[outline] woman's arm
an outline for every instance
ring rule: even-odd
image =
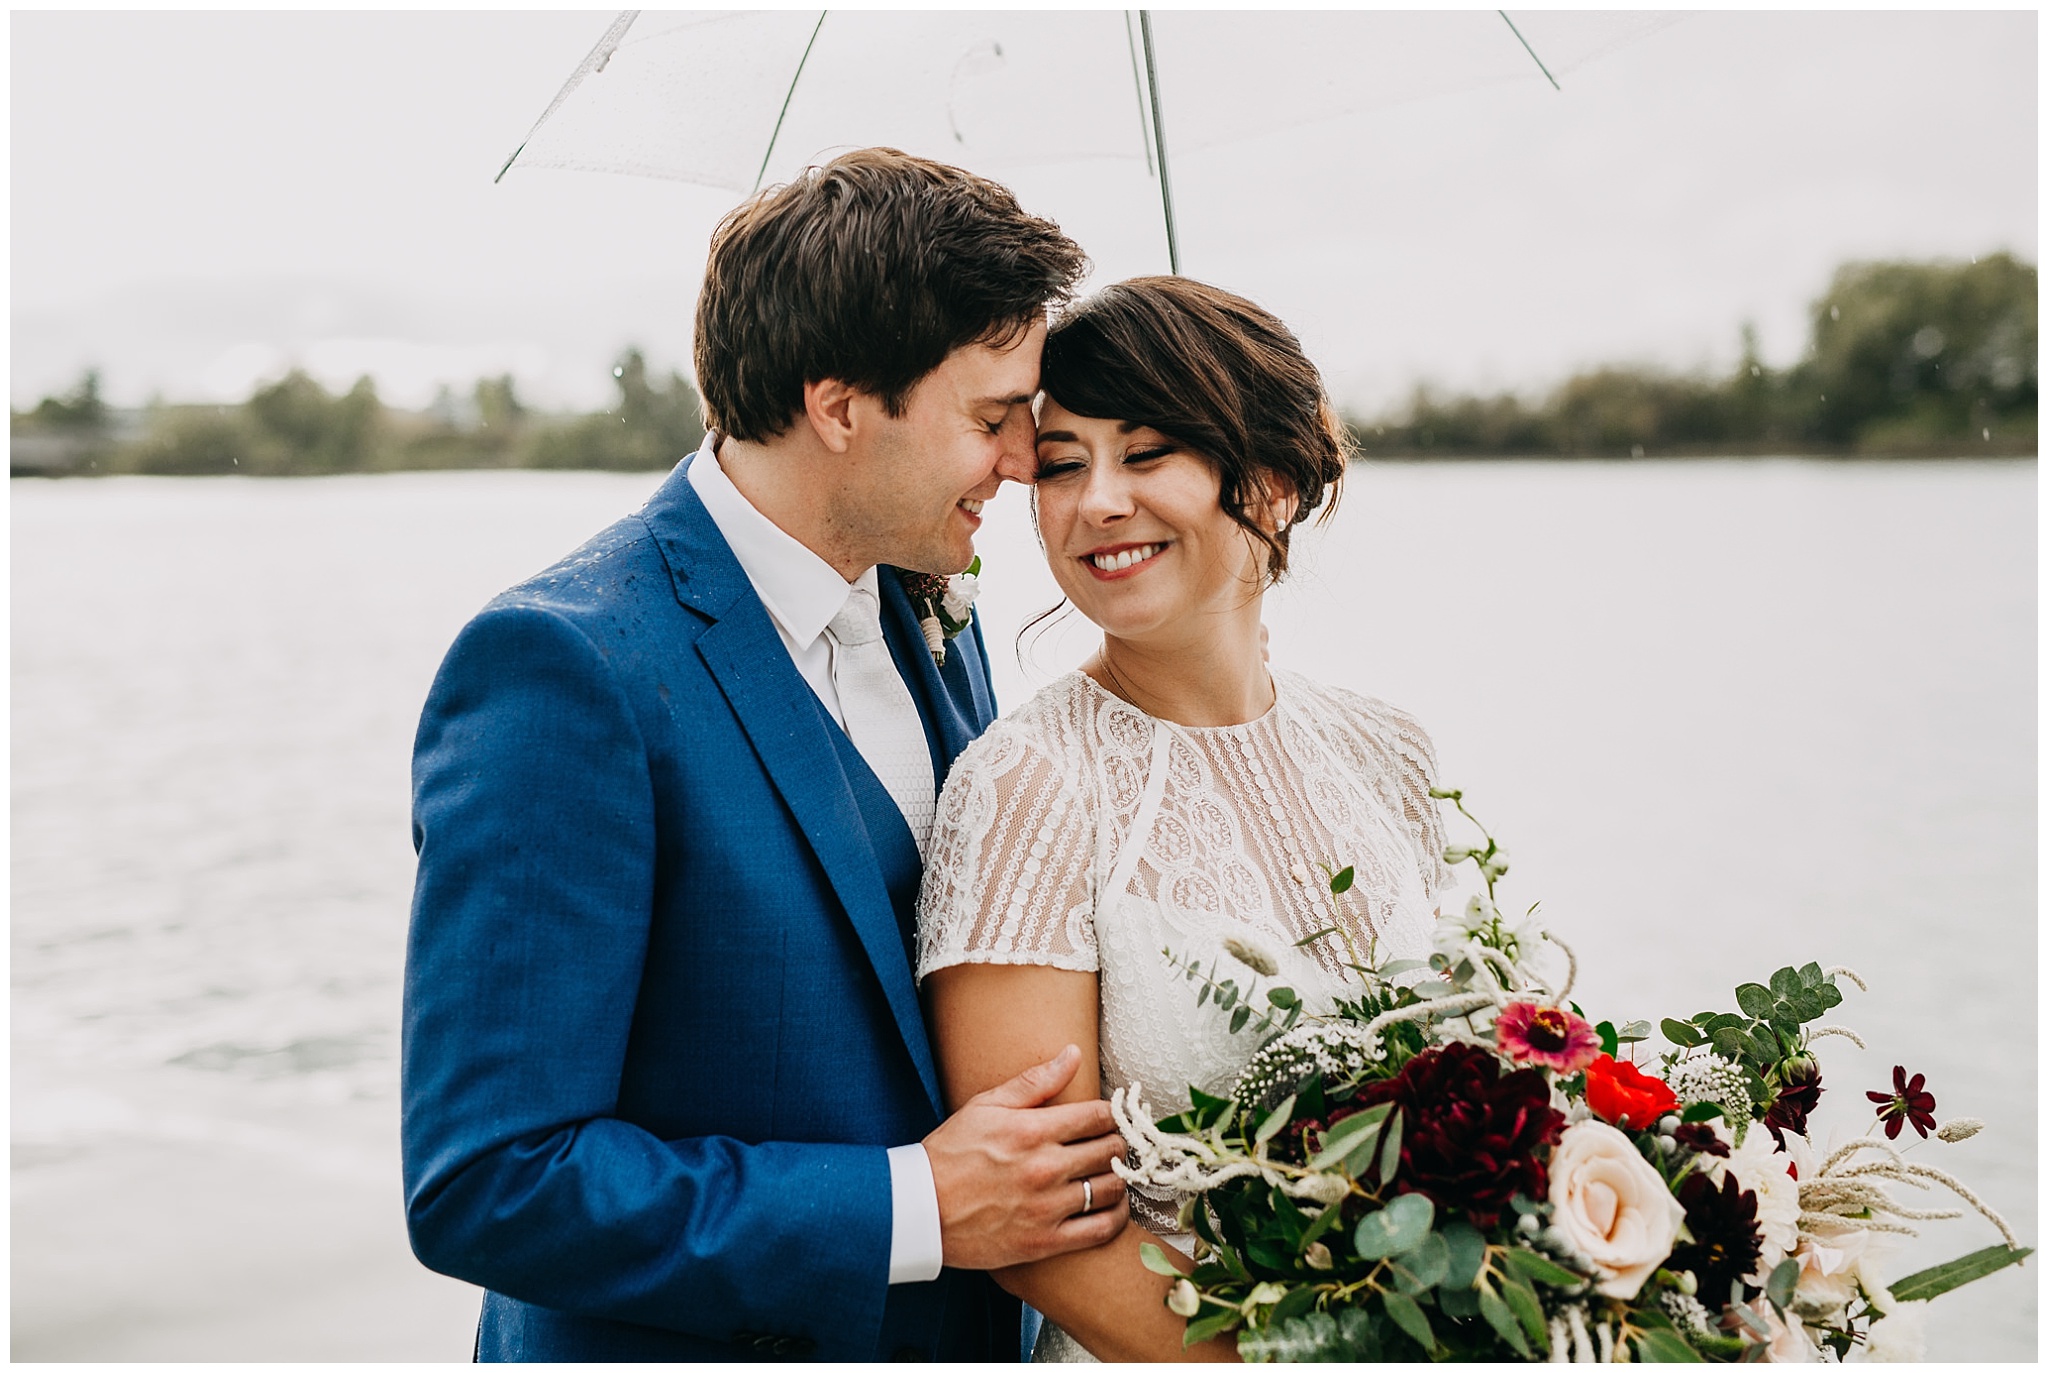
[[[1082,1065],[1058,1102],[1100,1099],[1098,975],[1035,965],[961,964],[933,971],[925,980],[940,1076],[951,1107],[1057,1054],[1067,1044],[1079,1045]],[[1193,1265],[1175,1249],[1139,1227],[1128,1226],[1108,1244],[994,1272],[997,1282],[1057,1323],[1105,1362],[1235,1360],[1234,1335],[1183,1348],[1185,1322],[1163,1306],[1170,1280],[1143,1267],[1139,1245],[1153,1241],[1184,1271]],[[1083,1189],[1074,1182],[1075,1206],[1079,1210]],[[1117,1199],[1097,1195],[1098,1206]]]

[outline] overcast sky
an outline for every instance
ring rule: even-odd
[[[1192,135],[1171,161],[1186,272],[1255,296],[1296,326],[1342,401],[1365,411],[1400,399],[1414,383],[1537,391],[1586,364],[1647,361],[1678,369],[1732,364],[1744,320],[1758,325],[1769,361],[1789,364],[1805,342],[1805,308],[1846,258],[2037,254],[2037,21],[2033,12],[1701,14],[1653,27],[1545,82],[1492,13],[1437,14],[1292,37],[1285,15],[1259,21],[1269,48],[1239,73],[1246,29],[1168,12],[1157,17],[1167,135],[1236,123],[1253,135],[1219,145]],[[99,366],[111,399],[236,399],[296,363],[338,387],[369,371],[390,403],[423,405],[439,383],[510,370],[529,399],[547,405],[602,405],[613,355],[630,342],[687,371],[689,324],[707,233],[737,192],[613,174],[518,168],[495,186],[490,179],[610,21],[610,13],[16,14],[12,36],[12,400],[21,406]],[[1155,190],[1141,161],[1097,161],[1009,176],[1028,206],[1058,218],[1093,252],[1101,281],[1166,268]],[[988,21],[1013,56],[1051,34],[1076,55],[1005,103],[1025,129],[1064,99],[1062,84],[1128,68],[1119,26],[1104,57],[1081,18]],[[1332,69],[1356,40],[1358,70],[1394,94],[1332,119],[1261,134]],[[1307,76],[1287,72],[1290,40]]]

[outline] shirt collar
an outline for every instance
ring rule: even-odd
[[[860,586],[879,596],[877,570],[870,566],[851,584],[819,556],[761,513],[725,474],[716,456],[717,434],[708,432],[687,477],[770,615],[800,650],[810,648],[845,604],[852,586]]]

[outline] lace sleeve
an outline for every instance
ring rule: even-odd
[[[918,908],[918,977],[960,963],[1043,965],[1088,973],[1098,969],[1093,919],[1092,878],[1096,839],[1094,811],[1047,751],[1019,730],[1001,723],[959,757],[940,796]]]

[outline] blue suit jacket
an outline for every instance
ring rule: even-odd
[[[647,504],[550,569],[497,598],[462,631],[439,671],[421,721],[414,758],[414,840],[419,860],[405,983],[402,1138],[412,1247],[426,1266],[488,1288],[477,1341],[480,1358],[572,1360],[779,1356],[1016,1359],[1017,1308],[982,1275],[950,1271],[932,1284],[886,1285],[892,1211],[885,1148],[917,1141],[941,1120],[942,1101],[912,975],[909,930],[919,873],[915,848],[900,814],[794,667],[765,610],[687,480],[687,459]],[[978,628],[953,641],[943,672],[933,667],[895,572],[882,569],[884,632],[925,718],[937,777],[995,715]]]

